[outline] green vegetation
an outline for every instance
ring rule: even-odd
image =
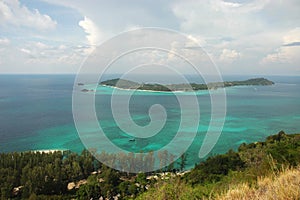
[[[136,82],[131,81],[123,79],[122,79],[116,78],[118,79],[113,79],[104,81],[99,84],[110,86],[118,86],[119,88],[130,89],[134,89],[140,87],[141,84],[140,84]]]
[[[284,186],[284,178],[288,178],[295,186],[293,199],[300,198],[300,188],[296,187],[300,179],[292,179],[292,173],[299,173],[295,170],[290,170],[288,175],[282,173],[282,169],[300,166],[300,134],[288,135],[281,131],[277,135],[269,136],[265,142],[259,142],[241,145],[237,152],[230,150],[226,154],[212,156],[195,166],[190,172],[173,173],[174,165],[178,168],[184,168],[188,154],[185,154],[170,166],[164,169],[165,173],[160,172],[132,174],[117,171],[107,167],[96,160],[89,151],[85,150],[79,155],[68,151],[48,153],[33,152],[5,153],[0,153],[0,199],[97,199],[101,197],[109,199],[116,197],[121,199],[227,199],[223,196],[230,195],[233,200],[235,194],[243,195],[241,191],[248,194],[264,191],[267,185],[273,185],[272,180],[276,180],[274,187],[285,187],[285,191],[290,192],[288,186]],[[108,159],[117,159],[113,155],[102,153],[101,155]],[[131,155],[124,155],[122,157],[128,159]],[[162,152],[160,156],[162,159],[166,153]],[[269,183],[259,190],[265,182]],[[281,192],[279,195],[283,196],[287,193]]]
[[[152,182],[147,180],[146,176],[151,174],[137,174],[123,173],[110,168],[102,164],[88,151],[84,150],[80,155],[67,151],[50,151],[46,153],[37,151],[33,152],[0,153],[0,199],[52,199],[69,199],[73,198],[80,199],[98,199],[101,197],[110,199],[117,196],[120,199],[134,197],[138,194],[146,191],[146,186]],[[155,160],[152,152],[142,157],[132,153],[126,154],[110,154],[103,152],[99,154],[95,153],[95,150],[91,150],[96,157],[111,163],[112,166],[120,168],[124,170],[139,171],[143,169],[149,170],[153,169]],[[164,160],[171,159],[172,155],[165,151],[158,153],[159,158],[158,163],[165,165]],[[173,170],[173,167],[170,166],[162,170]]]
[[[300,199],[300,187],[299,189],[300,178],[295,179],[295,174],[300,174],[300,134],[288,135],[281,131],[277,135],[269,136],[265,142],[259,142],[248,144],[242,144],[239,148],[237,152],[230,150],[225,154],[214,156],[199,164],[193,169],[182,177],[172,177],[167,180],[160,180],[151,188],[146,192],[140,195],[138,199],[201,199]],[[275,194],[281,195],[281,198],[267,198],[265,196]],[[281,191],[271,191],[279,187]],[[291,187],[286,180],[287,179],[291,182]],[[286,170],[290,174],[283,174]],[[267,192],[266,188],[270,189]],[[287,197],[292,195],[292,198]],[[282,177],[289,177],[285,179]],[[234,195],[239,194],[239,196]]]
[[[188,91],[195,90],[193,91],[202,90],[215,89],[223,87],[239,86],[250,85],[271,85],[275,83],[271,81],[264,78],[253,78],[255,79],[250,79],[243,81],[218,82],[205,84],[199,84],[195,83],[187,84],[174,84],[162,85],[158,84],[142,83],[142,84],[135,82],[123,79],[113,79],[105,81],[100,82],[100,85],[111,86],[124,89],[137,89],[141,90],[162,91]]]
[[[300,164],[298,167],[290,168],[284,168],[281,172],[266,176],[267,177],[258,178],[256,187],[254,187],[246,183],[231,186],[226,192],[222,193],[216,197],[216,199],[225,200],[242,200],[240,199],[249,200],[293,200],[300,199],[300,187],[299,189],[300,181]]]

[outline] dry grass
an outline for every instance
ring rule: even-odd
[[[298,168],[290,169],[286,169],[276,175],[271,176],[262,178],[259,178],[256,187],[251,187],[247,184],[241,184],[234,186],[226,192],[215,199],[224,200],[300,200],[300,165]]]

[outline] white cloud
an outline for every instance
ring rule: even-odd
[[[50,46],[49,46],[41,42],[36,42],[35,45],[38,49],[48,49],[52,47]]]
[[[297,0],[284,1],[278,0],[250,0],[244,1],[226,0],[210,0],[196,1],[189,0],[185,1],[178,1],[173,4],[172,11],[177,18],[181,31],[191,34],[195,37],[200,37],[205,39],[205,44],[204,48],[220,66],[221,71],[227,73],[234,72],[241,67],[242,65],[244,72],[257,74],[262,73],[281,73],[285,74],[294,73],[300,63],[299,51],[300,35],[299,26],[300,15],[299,14],[300,2]],[[285,69],[279,66],[275,71],[270,67],[274,67],[274,63],[285,63]],[[262,68],[260,64],[268,67]]]
[[[288,63],[293,64],[300,63],[300,56],[299,58],[300,52],[300,45],[290,45],[292,44],[296,44],[300,42],[300,28],[298,27],[294,29],[289,31],[283,36],[282,41],[283,45],[277,48],[271,53],[264,57],[261,62],[262,65],[266,65],[274,63],[282,64],[283,63]]]
[[[26,54],[31,54],[31,51],[30,50],[25,48],[21,48],[20,51]]]
[[[21,47],[20,50],[22,52],[31,56],[31,57],[38,58],[42,56],[43,55],[50,55],[48,54],[52,51],[55,51],[56,48],[45,44],[41,42],[28,42],[26,46],[25,44],[25,47]]]
[[[223,49],[223,50],[219,58],[221,62],[230,63],[231,63],[236,60],[240,58],[241,57],[241,53],[240,53],[235,50],[227,49]]]
[[[10,40],[6,38],[0,38],[0,64],[1,66],[4,62],[5,58],[4,54],[5,55],[4,53],[7,48],[10,44]]]
[[[300,51],[300,46],[296,46],[294,47],[281,47],[275,50],[275,52],[267,55],[268,56],[264,57],[261,63],[263,65],[275,63],[276,64],[293,64],[300,63],[300,57],[299,59]]]
[[[296,42],[300,42],[300,27],[298,27],[294,29],[289,31],[283,38],[283,40],[284,44],[288,44]]]
[[[138,25],[128,25],[125,29],[125,31],[131,31],[139,29],[143,28],[142,27]]]
[[[202,37],[198,35],[187,35],[187,38],[191,40],[195,43],[202,47],[206,45],[207,43],[204,37]]]
[[[242,3],[225,1],[223,0],[211,0],[209,1],[212,7],[215,11],[229,12],[233,12],[246,13],[260,10],[264,8],[266,4],[267,4],[271,1],[269,0],[262,0],[246,1]]]
[[[216,62],[220,62],[223,64],[230,64],[238,59],[240,60],[242,54],[243,58],[251,56],[257,52],[249,52],[248,48],[262,48],[261,38],[257,35],[262,32],[266,33],[264,22],[257,13],[262,11],[271,2],[268,0],[259,1],[257,0],[240,3],[217,0],[205,0],[205,2],[195,1],[176,2],[173,6],[173,12],[179,21],[181,31],[190,33],[195,38],[200,38],[200,43],[208,53]],[[251,37],[251,41],[249,41],[249,37]]]
[[[82,1],[78,0],[42,0],[38,3],[34,1],[27,3],[21,0],[0,0],[0,35],[7,38],[8,42],[0,36],[0,58],[4,67],[11,60],[10,66],[14,67],[15,63],[25,64],[24,60],[39,64],[27,65],[29,70],[35,66],[39,70],[39,66],[64,64],[85,56],[101,42],[123,31],[130,30],[137,28],[158,26],[172,29],[183,32],[188,38],[202,46],[220,67],[221,71],[230,74],[242,69],[239,73],[269,74],[278,73],[293,74],[299,67],[299,40],[300,35],[298,30],[300,18],[299,12],[300,6],[300,0],[283,1],[279,0],[206,0],[200,1],[186,0],[164,1],[152,2],[138,1],[133,4],[129,4],[125,2],[111,1],[105,3],[93,0]],[[177,60],[173,54],[166,54],[162,55],[155,52],[146,52],[139,57],[155,62],[176,64]],[[201,49],[189,44],[177,47],[175,43],[170,49],[178,52],[183,56],[188,56],[200,62],[200,57],[194,58],[195,53]],[[56,28],[55,32],[37,31],[56,27],[56,22],[41,9],[34,10],[40,6],[47,6],[47,10],[51,10],[61,24]],[[285,63],[284,67],[278,67],[277,71],[273,71],[276,63]],[[160,36],[155,39],[154,44],[164,42]],[[21,55],[25,58],[16,60],[16,55]],[[71,14],[66,18],[61,12]],[[41,43],[29,42],[39,40]],[[263,64],[268,67],[263,67],[258,64]],[[114,16],[110,13],[119,13]],[[119,42],[121,48],[123,43]],[[72,36],[67,34],[72,32]]]
[[[43,14],[40,13],[37,9],[31,10],[30,10],[25,6],[20,3],[19,0],[1,0],[0,3],[0,25],[5,25],[5,24],[9,25],[20,26],[38,29],[39,30],[47,30],[56,28],[57,22],[53,20],[50,16]]]
[[[238,36],[249,33],[254,32],[263,27],[263,23],[257,18],[259,17],[254,14],[260,10],[264,8],[269,2],[269,0],[259,1],[254,1],[250,3],[237,3],[227,2],[220,0],[207,0],[203,1],[179,1],[173,5],[173,12],[180,21],[180,27],[182,31],[199,34],[203,36],[213,36],[217,37],[222,36]]]
[[[47,44],[40,41],[38,42],[29,41],[24,44],[20,44],[17,46],[10,45],[5,48],[4,47],[2,53],[0,50],[0,58],[3,60],[0,67],[13,66],[18,69],[17,65],[21,64],[24,68],[28,67],[37,70],[34,72],[45,73],[56,73],[67,72],[65,69],[71,70],[69,72],[76,72],[79,63],[81,63],[85,56],[85,51],[91,47],[83,46],[76,46],[64,44]],[[18,62],[15,62],[15,57],[18,57]]]
[[[94,46],[98,45],[101,41],[102,37],[102,33],[101,32],[97,26],[92,20],[85,16],[84,19],[79,22],[79,26],[83,28],[86,34],[87,34],[86,37],[89,43],[89,45]]]
[[[9,44],[10,44],[10,40],[6,38],[0,38],[0,48],[1,46],[5,46]]]

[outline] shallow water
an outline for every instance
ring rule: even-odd
[[[72,94],[74,75],[0,75],[0,152],[23,151],[37,149],[69,149],[73,151],[80,152],[84,147],[79,138],[72,118]],[[300,118],[300,77],[287,77],[272,76],[267,77],[277,84],[270,86],[247,86],[226,88],[227,98],[227,114],[223,130],[220,139],[210,154],[222,153],[231,148],[235,149],[243,142],[247,143],[262,140],[267,136],[283,130],[289,133],[300,132],[299,122]],[[144,126],[150,122],[148,111],[152,104],[160,104],[165,107],[168,117],[164,128],[155,136],[145,139],[137,139],[134,143],[128,142],[131,137],[120,129],[113,119],[110,106],[112,88],[102,87],[97,89],[96,96],[96,106],[97,116],[106,135],[114,144],[126,150],[138,152],[142,150],[145,152],[158,149],[167,144],[177,132],[179,126],[181,111],[175,95],[168,93],[139,91],[132,97],[129,106],[132,118],[139,125]],[[188,151],[188,164],[192,166],[199,161],[198,153],[210,122],[210,100],[208,91],[199,91],[197,95],[201,115],[197,135]],[[185,136],[181,138],[183,142],[190,139],[189,134],[190,128],[184,127]],[[248,77],[226,76],[223,80],[243,80]],[[176,95],[183,95],[188,99],[190,94],[181,93]],[[87,125],[87,134],[94,131]],[[124,105],[120,101],[120,109]],[[105,144],[95,144],[104,146]],[[126,91],[122,91],[126,95]]]

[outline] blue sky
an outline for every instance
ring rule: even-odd
[[[121,32],[130,30],[134,28],[151,27],[159,27],[171,29],[184,33],[195,40],[202,46],[219,68],[222,74],[257,74],[300,75],[300,0],[198,0],[176,0],[172,1],[168,0],[153,1],[149,0],[113,1],[92,0],[0,0],[0,73],[76,73],[84,60],[96,46]]]

